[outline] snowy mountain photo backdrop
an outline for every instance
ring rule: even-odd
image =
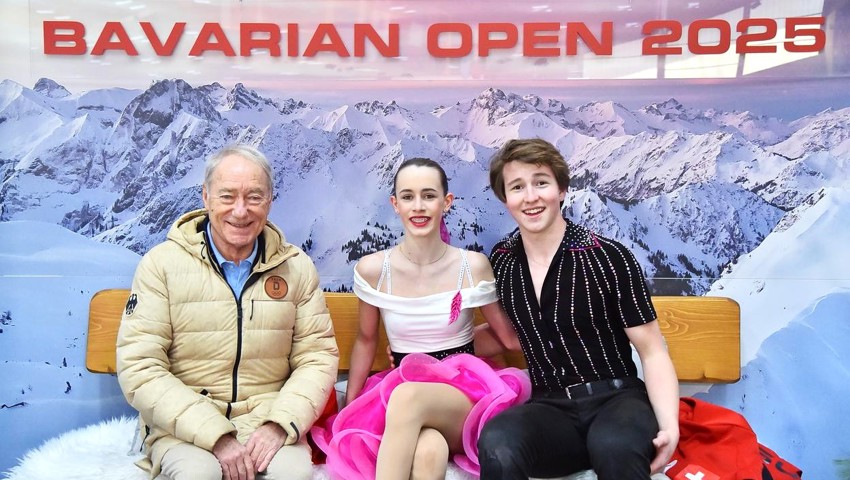
[[[255,145],[271,159],[276,177],[271,219],[315,260],[326,290],[350,289],[353,264],[360,256],[396,243],[401,227],[388,202],[393,172],[403,159],[424,155],[444,165],[457,198],[447,219],[453,244],[486,252],[515,225],[489,190],[486,173],[490,156],[509,138],[540,137],[554,143],[568,160],[573,178],[564,211],[568,217],[628,246],[641,262],[654,294],[727,296],[740,303],[742,314],[742,380],[693,393],[744,414],[763,443],[802,469],[809,480],[837,478],[836,461],[850,458],[850,403],[850,255],[845,247],[850,235],[850,93],[835,91],[836,108],[788,120],[747,111],[695,108],[668,97],[635,109],[598,97],[574,106],[540,96],[491,88],[452,104],[423,107],[376,100],[322,107],[279,93],[261,93],[247,85],[192,85],[181,79],[157,81],[142,91],[117,88],[72,92],[46,77],[31,88],[7,79],[0,84],[0,327],[0,431],[4,432],[0,454],[0,472],[9,469],[25,451],[61,432],[129,411],[113,377],[88,374],[84,366],[88,298],[100,288],[128,288],[138,257],[163,239],[171,223],[183,212],[202,206],[200,195],[204,158],[222,146],[237,141]]]

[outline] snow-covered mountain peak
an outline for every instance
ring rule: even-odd
[[[828,109],[815,116],[811,116],[791,124],[796,128],[793,134],[781,143],[776,145],[774,151],[790,159],[798,159],[806,153],[822,151],[829,151],[838,156],[845,156],[850,154],[850,108],[836,110]]]
[[[674,98],[670,98],[663,102],[656,102],[642,108],[641,110],[647,113],[655,115],[664,116],[670,114],[678,115],[686,111],[685,107],[678,101]]]
[[[228,93],[225,102],[225,109],[232,110],[263,110],[266,106],[277,110],[275,103],[270,99],[262,96],[254,90],[247,88],[241,83],[237,83]]]
[[[377,100],[370,101],[357,102],[354,106],[355,109],[365,114],[380,116],[387,116],[397,112],[402,109],[397,103],[393,100],[386,104]]]
[[[63,98],[71,95],[67,89],[53,80],[46,78],[41,78],[36,83],[33,90],[46,96],[52,98]]]
[[[664,102],[660,103],[655,103],[641,109],[641,112],[650,117],[672,123],[693,128],[698,128],[703,124],[712,122],[704,112],[686,107],[675,99],[671,98]]]
[[[535,94],[525,94],[522,98],[525,102],[531,106],[540,110],[545,109],[546,105],[545,106],[546,101],[541,97]],[[553,102],[561,103],[553,99],[549,99],[550,104]]]
[[[217,82],[214,83],[197,87],[197,90],[208,96],[215,105],[222,109],[226,108],[228,97],[231,91],[226,88]]]
[[[577,110],[578,112],[587,115],[593,115],[599,117],[611,118],[611,117],[619,114],[620,112],[627,111],[625,107],[618,103],[613,101],[600,101],[583,104]]]
[[[127,106],[124,113],[133,117],[136,122],[143,124],[152,124],[161,128],[166,128],[174,120],[175,114],[180,111],[185,111],[200,118],[216,121],[220,120],[220,116],[207,95],[201,90],[195,89],[181,78],[174,80],[161,80],[154,83]]]
[[[3,79],[0,83],[0,92],[2,92],[4,96],[13,95],[17,95],[26,87],[12,80],[8,79]]]
[[[508,98],[508,94],[499,88],[489,87],[483,91],[476,97],[476,101],[482,103],[495,103]]]
[[[471,107],[487,111],[492,113],[492,118],[500,118],[515,113],[527,112],[535,110],[521,96],[511,93],[507,93],[500,89],[491,87],[480,93],[471,103]]]
[[[581,105],[572,116],[563,115],[570,119],[566,125],[587,135],[597,138],[604,138],[615,136],[634,135],[647,130],[646,124],[625,107],[617,102],[609,101],[595,102]]]

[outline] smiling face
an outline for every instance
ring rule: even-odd
[[[505,203],[510,213],[517,223],[522,234],[546,234],[557,228],[563,228],[564,221],[559,207],[565,196],[565,191],[560,189],[552,169],[546,165],[539,165],[517,161],[512,161],[505,164],[503,171],[505,190]]]
[[[209,185],[204,185],[202,194],[205,207],[209,214],[212,239],[220,253],[228,260],[237,262],[245,259],[251,254],[254,244],[266,223],[270,208],[269,180],[263,169],[257,164],[238,155],[229,155],[222,160],[212,174]]]
[[[440,221],[442,216],[452,203],[453,195],[443,191],[440,173],[434,168],[424,166],[410,165],[398,171],[395,184],[396,194],[391,197],[391,202],[402,221],[406,235],[416,236],[439,235]]]

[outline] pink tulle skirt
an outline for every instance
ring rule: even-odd
[[[387,404],[394,388],[404,382],[437,382],[451,385],[465,393],[474,404],[464,424],[462,442],[464,451],[454,455],[453,460],[461,468],[475,475],[479,474],[477,440],[485,422],[508,407],[524,403],[530,396],[531,388],[529,379],[525,372],[515,368],[495,369],[486,361],[472,355],[457,354],[440,361],[426,354],[410,354],[404,358],[398,368],[381,372],[370,377],[358,397],[324,424],[314,426],[311,432],[314,442],[327,454],[327,468],[335,479],[354,480],[375,478],[377,453],[384,429]]]

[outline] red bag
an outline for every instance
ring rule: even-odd
[[[691,480],[695,479],[710,480],[762,480],[763,463],[755,433],[742,415],[730,410],[704,401],[689,397],[680,398],[679,420],[680,437],[678,445],[671,459],[673,465],[664,473],[673,480]]]
[[[802,470],[777,455],[774,451],[763,445],[759,444],[759,449],[764,463],[762,480],[798,480],[802,478]]]

